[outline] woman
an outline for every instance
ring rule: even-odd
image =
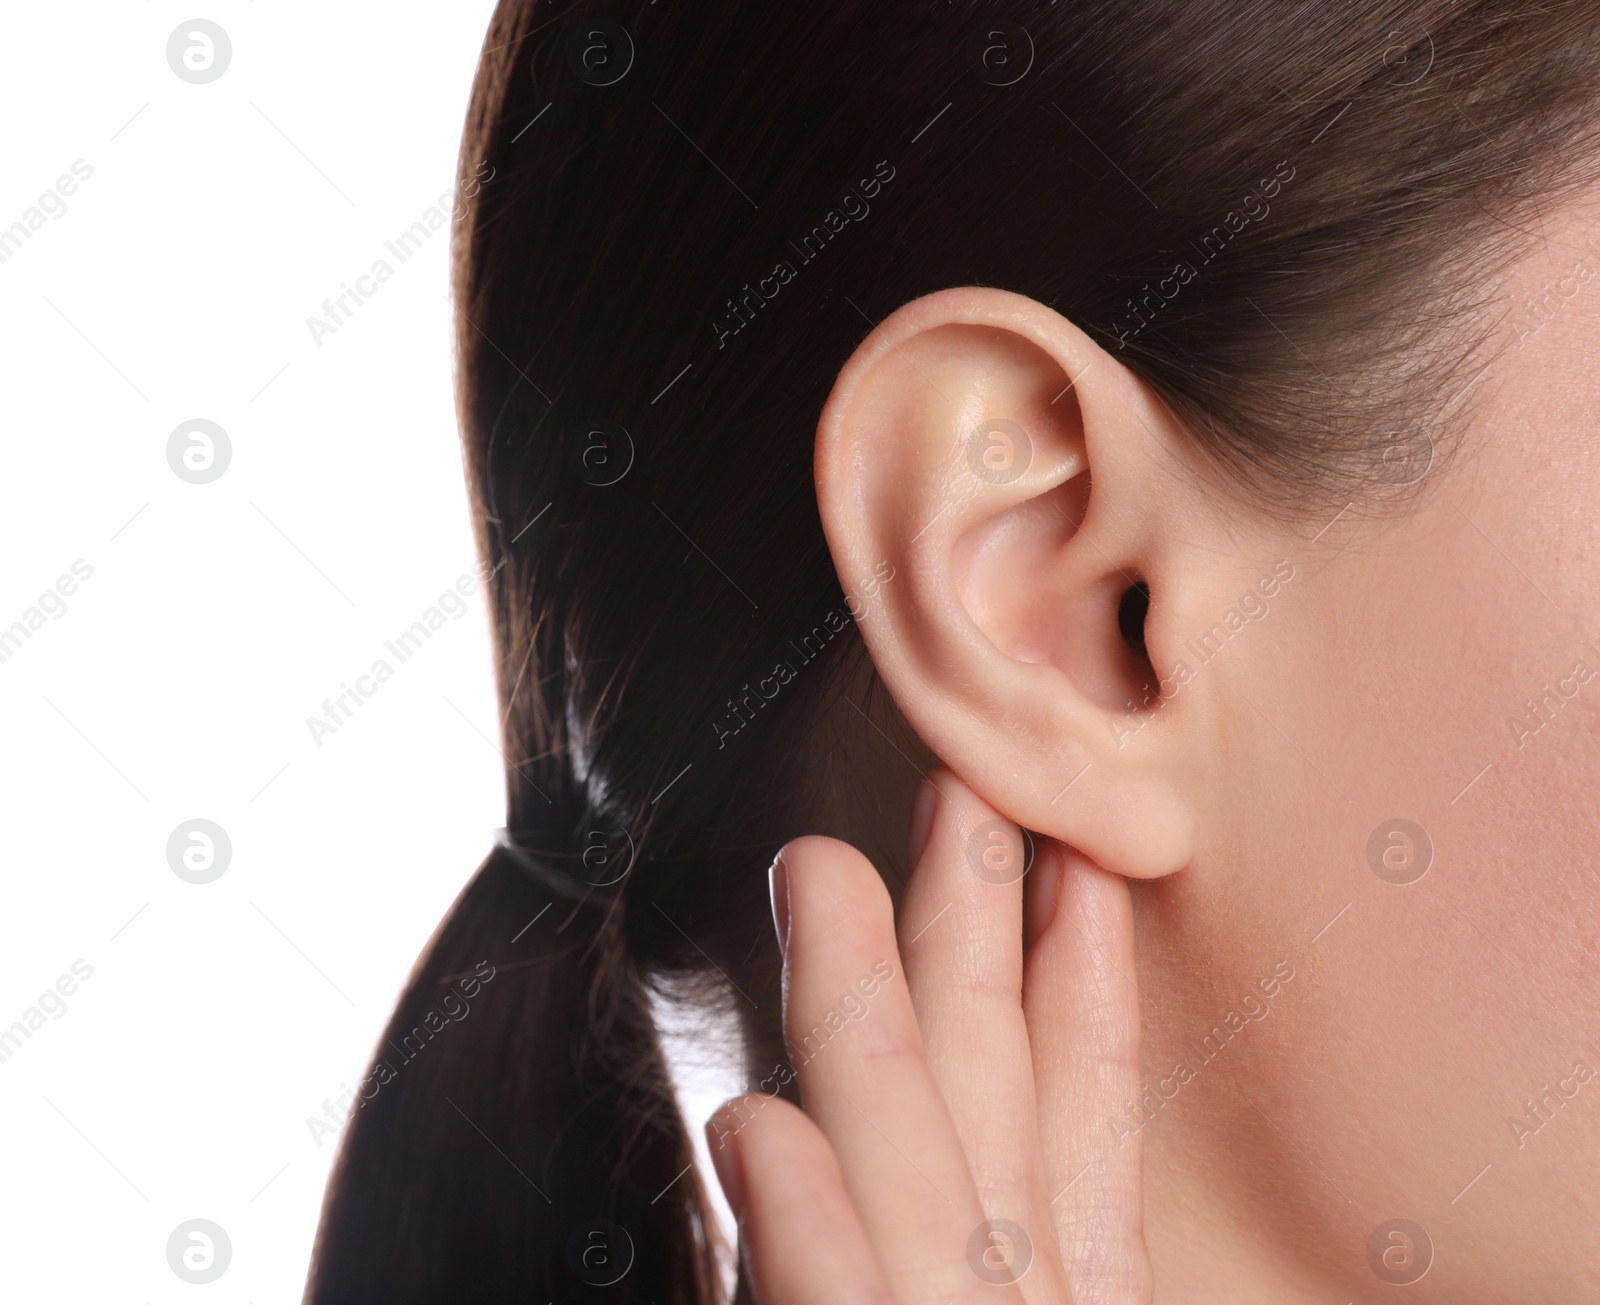
[[[1593,784],[1600,771],[1596,400],[1600,18],[1571,0],[1225,0],[639,7],[635,13],[502,0],[486,39],[462,148],[462,177],[487,177],[456,229],[461,421],[498,648],[509,829],[450,911],[401,998],[330,1187],[308,1301],[717,1300],[717,1241],[650,1014],[652,990],[737,1022],[751,1089],[712,1120],[708,1138],[743,1234],[741,1293],[764,1301],[1314,1301],[1387,1298],[1478,1302],[1600,1299],[1592,1171],[1600,1135],[1600,999],[1586,945],[1600,925]],[[435,1054],[390,1051],[433,1036],[440,994],[475,985]]]

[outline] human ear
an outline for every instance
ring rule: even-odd
[[[1108,871],[1152,878],[1181,869],[1190,859],[1197,801],[1196,766],[1208,735],[1201,698],[1167,700],[1159,643],[1146,641],[1145,603],[1209,590],[1211,558],[1195,481],[1173,465],[1185,446],[1177,422],[1145,385],[1073,324],[1037,301],[995,289],[965,288],[932,293],[894,312],[863,341],[841,372],[819,423],[815,469],[822,522],[840,578],[892,573],[858,615],[872,661],[908,721],[930,748],[990,803],[1020,825],[1073,845]]]

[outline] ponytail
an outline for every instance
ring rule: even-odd
[[[715,1299],[714,1235],[689,1143],[653,1023],[645,975],[626,947],[622,899],[596,895],[576,904],[556,898],[498,847],[459,896],[417,965],[361,1083],[325,1203],[304,1301],[309,1305],[401,1305],[452,1300],[485,1305],[601,1300],[618,1305],[701,1305]]]

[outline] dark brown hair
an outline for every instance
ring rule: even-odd
[[[1498,338],[1487,274],[1526,242],[1519,216],[1554,199],[1591,151],[1599,21],[1592,0],[1132,0],[610,6],[502,0],[486,37],[459,161],[474,194],[455,231],[460,419],[492,614],[513,840],[483,862],[417,965],[361,1093],[326,1202],[307,1301],[712,1301],[718,1294],[709,1217],[651,1014],[653,987],[738,1014],[754,1080],[784,1057],[764,871],[781,842],[828,818],[814,734],[862,651],[821,533],[810,479],[814,426],[834,376],[876,320],[922,293],[968,283],[1032,295],[1083,326],[1172,406],[1243,511],[1303,512],[1411,481]],[[431,1012],[475,981],[469,1013],[446,1022]]]

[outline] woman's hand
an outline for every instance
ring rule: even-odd
[[[805,1111],[760,1092],[733,1099],[707,1125],[713,1158],[739,1224],[746,1263],[760,1305],[939,1305],[962,1301],[1024,1302],[1028,1305],[1143,1305],[1153,1294],[1144,1240],[1138,1134],[1116,1137],[1110,1125],[1138,1095],[1138,1026],[1130,905],[1126,883],[1058,845],[1042,841],[1026,877],[1022,836],[946,769],[931,773],[933,816],[912,820],[911,874],[896,922],[888,893],[868,861],[843,842],[811,836],[786,845],[773,869],[774,912],[785,957],[785,1032]]]

